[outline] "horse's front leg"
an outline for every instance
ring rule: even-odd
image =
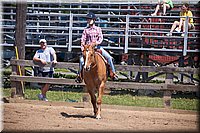
[[[91,89],[88,89],[88,92],[91,98],[91,102],[93,106],[94,114],[96,118],[97,111],[98,109],[97,108],[96,99],[95,92],[93,88],[89,88]]]
[[[102,118],[101,117],[101,110],[102,98],[104,91],[105,86],[105,82],[101,82],[101,83],[99,87],[98,96],[97,103],[98,109],[96,117],[98,119]]]

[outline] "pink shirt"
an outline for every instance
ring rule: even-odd
[[[81,43],[82,44],[89,45],[87,44],[96,43],[98,45],[102,43],[103,39],[103,36],[101,28],[94,25],[91,27],[89,27],[85,28],[82,34]],[[81,44],[81,50],[83,51],[83,47]]]

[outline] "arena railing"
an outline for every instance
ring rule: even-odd
[[[194,92],[199,93],[199,83],[191,84],[175,84],[173,78],[174,80],[174,74],[177,73],[188,74],[186,73],[193,74],[198,74],[199,70],[200,69],[185,67],[176,67],[162,66],[158,67],[154,66],[146,66],[128,65],[124,66],[120,65],[116,65],[116,70],[119,71],[125,71],[146,72],[162,72],[166,75],[165,79],[165,83],[149,83],[129,82],[107,81],[106,86],[107,90],[108,88],[117,89],[121,88],[123,89],[146,90],[150,90],[163,91],[164,106],[168,108],[171,104],[170,105],[171,96],[173,91],[190,92]],[[20,87],[20,83],[26,82],[41,83],[57,84],[66,85],[84,86],[86,84],[82,83],[76,83],[74,79],[60,78],[50,78],[44,77],[30,76],[24,75],[20,76],[18,73],[18,66],[25,67],[34,67],[45,66],[30,60],[21,60],[12,59],[10,63],[11,63],[12,69],[12,73],[10,76],[11,83],[11,87],[15,90],[15,94],[18,95],[22,95],[22,87]],[[44,67],[49,67],[53,65],[56,68],[67,69],[72,70],[70,69],[75,69],[77,70],[79,66],[78,63],[57,62],[59,63],[55,64],[57,65],[49,63]],[[26,92],[26,87],[25,90]]]

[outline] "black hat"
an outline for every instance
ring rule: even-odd
[[[86,15],[86,18],[92,19],[96,19],[96,15],[94,13],[90,12]]]

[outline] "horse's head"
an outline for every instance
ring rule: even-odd
[[[86,71],[90,71],[90,70],[96,63],[95,58],[95,54],[94,45],[85,45],[83,46],[84,48],[83,52],[84,62],[84,67],[83,67]]]

